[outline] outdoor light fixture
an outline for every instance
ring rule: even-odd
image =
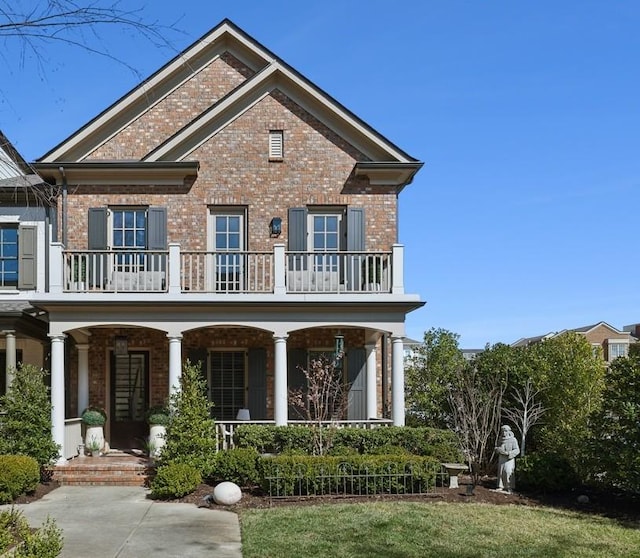
[[[270,222],[269,226],[270,236],[273,237],[279,237],[282,231],[282,219],[279,217],[274,217]]]
[[[116,336],[114,343],[114,354],[117,356],[124,356],[128,355],[128,338],[125,336]]]

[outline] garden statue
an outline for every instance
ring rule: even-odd
[[[515,458],[520,452],[518,443],[511,429],[508,425],[501,426],[501,437],[498,445],[495,450],[499,457],[498,468],[498,478],[497,489],[511,492],[515,487]]]

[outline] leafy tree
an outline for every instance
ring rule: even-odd
[[[606,484],[638,492],[640,488],[640,408],[640,356],[636,355],[626,358],[616,358],[607,370],[601,408],[592,414],[593,435],[589,443],[592,478],[602,481]]]
[[[59,457],[59,446],[52,440],[51,405],[49,391],[44,381],[45,371],[33,365],[27,364],[20,364],[17,369],[12,382],[5,395],[0,398],[0,407],[6,414],[0,418],[0,454],[20,454],[32,457],[43,467]]]
[[[183,367],[179,389],[170,396],[170,416],[166,431],[166,439],[161,455],[161,464],[182,463],[195,467],[203,476],[207,476],[212,466],[216,451],[215,430],[214,420],[210,416],[210,410],[212,406],[207,397],[206,383],[200,372],[200,364],[194,365],[187,361]]]
[[[528,377],[523,388],[513,388],[513,402],[512,406],[503,408],[503,415],[513,423],[521,435],[520,454],[523,458],[526,454],[526,440],[528,432],[535,424],[539,422],[544,414],[545,410],[542,404],[539,400],[540,390],[534,390],[532,379]]]
[[[527,358],[534,389],[541,390],[540,399],[545,409],[544,422],[539,429],[537,441],[539,449],[546,450],[567,458],[576,469],[580,470],[582,452],[589,433],[589,416],[599,409],[604,385],[605,364],[601,359],[593,355],[592,347],[585,337],[573,332],[568,332],[531,346],[527,350]]]
[[[405,382],[407,411],[410,416],[431,426],[442,428],[449,428],[452,424],[452,416],[449,401],[449,390],[458,372],[465,367],[466,362],[458,345],[459,335],[442,328],[433,328],[425,332],[423,343],[416,348],[405,364]]]

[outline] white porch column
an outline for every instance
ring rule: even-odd
[[[182,335],[169,335],[169,395],[173,394],[179,390],[182,367],[181,345]]]
[[[16,339],[14,330],[4,330],[5,336],[6,369],[5,367],[6,379],[6,389],[8,390],[13,380],[16,368]]]
[[[287,373],[287,336],[274,336],[275,348],[274,352],[275,356],[274,393],[274,418],[276,426],[286,426],[288,419],[288,396]]]
[[[279,295],[286,294],[286,283],[285,279],[286,269],[286,263],[285,244],[274,244],[274,294]]]
[[[377,418],[377,376],[376,345],[366,345],[366,417],[368,419]]]
[[[64,446],[65,424],[65,364],[64,360],[65,334],[50,334],[51,344],[51,398],[52,408],[51,412],[52,430],[53,441],[61,447],[60,452],[61,456],[58,461],[59,464],[67,462],[64,456],[66,454]]]
[[[89,405],[89,361],[88,356],[89,344],[77,344],[76,346],[78,354],[78,364],[77,409],[78,417]]]
[[[392,417],[394,426],[405,426],[405,391],[404,368],[404,346],[402,337],[392,337]]]

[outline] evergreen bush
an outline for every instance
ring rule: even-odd
[[[556,454],[537,452],[517,460],[516,472],[516,486],[519,490],[526,491],[548,493],[555,493],[568,491],[580,485],[580,479],[567,458]]]
[[[0,455],[0,504],[12,502],[17,496],[34,491],[38,484],[40,479],[40,466],[34,458],[23,455]]]
[[[184,463],[171,463],[158,468],[157,473],[151,483],[151,494],[153,498],[177,498],[193,492],[202,481],[202,477],[199,471],[194,466]]]
[[[5,552],[15,558],[56,558],[61,553],[63,546],[62,532],[56,525],[55,520],[48,518],[40,529],[31,529],[27,521],[19,510],[12,509],[0,512],[0,555],[5,556]]]
[[[212,479],[216,481],[230,481],[235,483],[242,487],[246,487],[254,485],[259,482],[259,478],[257,466],[259,455],[255,449],[249,448],[235,448],[218,452],[216,456],[214,468],[211,474]]]
[[[0,454],[16,454],[27,455],[34,458],[41,467],[47,465],[59,457],[59,446],[54,443],[51,431],[52,427],[51,418],[51,405],[49,391],[44,382],[45,371],[33,365],[23,364],[17,368],[12,382],[6,394],[0,398],[0,408],[5,413],[0,422]]]
[[[170,418],[166,429],[165,442],[160,458],[160,464],[180,463],[192,465],[204,478],[209,477],[214,468],[216,451],[215,428],[214,420],[210,418],[211,403],[207,399],[206,383],[200,374],[200,365],[192,365],[188,360],[183,367],[179,389],[170,396]]]

